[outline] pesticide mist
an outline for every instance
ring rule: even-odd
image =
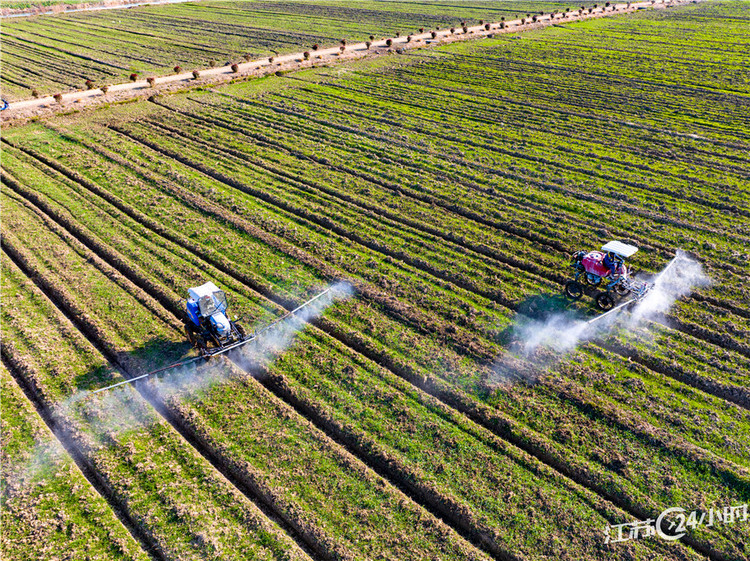
[[[534,383],[539,368],[549,367],[583,342],[605,335],[616,327],[634,328],[647,326],[649,321],[659,320],[679,298],[688,294],[695,288],[710,284],[710,279],[705,275],[701,264],[679,249],[675,256],[660,273],[651,278],[640,279],[654,284],[643,299],[627,312],[625,307],[595,321],[583,320],[573,312],[556,313],[540,321],[520,315],[516,318],[512,333],[512,343],[504,356],[495,366],[495,382],[511,382],[516,379]],[[523,362],[535,365],[536,369],[523,368]]]
[[[325,292],[295,311],[265,327],[258,328],[251,341],[226,353],[225,357],[242,370],[251,373],[269,364],[281,353],[290,346],[299,332],[310,322],[321,316],[325,310],[337,302],[347,299],[353,295],[353,288],[348,282],[340,282],[330,286]],[[233,371],[218,357],[198,366],[192,365],[170,371],[168,376],[152,379],[147,382],[149,390],[160,398],[174,397],[185,391],[193,392],[211,387],[227,379]]]
[[[143,396],[147,397],[155,404],[181,399],[195,392],[208,389],[224,382],[232,375],[233,369],[228,367],[227,358],[241,369],[250,372],[269,365],[276,357],[291,345],[298,334],[311,321],[319,317],[334,303],[350,298],[354,292],[350,283],[341,282],[330,286],[324,294],[280,320],[258,329],[253,340],[223,356],[172,369],[159,376],[131,384],[127,384],[95,395],[88,391],[79,391],[55,405],[52,414],[58,426],[66,428],[60,435],[68,446],[85,453],[112,445],[133,431],[143,430],[163,420]],[[46,472],[47,468],[66,458],[62,448],[55,438],[49,435],[39,441],[16,471],[20,479],[28,480]],[[66,433],[72,419],[76,426],[70,429],[77,436],[73,439]]]

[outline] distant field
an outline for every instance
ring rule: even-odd
[[[104,8],[112,9],[139,4],[154,3],[178,3],[186,0],[68,0],[0,0],[0,9],[2,13],[16,17],[20,14],[42,14],[57,13],[67,11],[77,11],[94,10]]]
[[[2,350],[4,386],[21,381],[43,410],[52,411],[99,480],[100,493],[135,540],[97,507],[68,532],[77,502],[63,500],[62,521],[50,502],[34,503],[34,516],[57,521],[44,532],[75,552],[87,535],[104,553],[108,534],[120,536],[121,557],[169,559],[237,559],[239,550],[260,559],[653,560],[748,559],[750,522],[690,527],[686,537],[672,543],[656,537],[605,544],[605,525],[656,518],[667,507],[705,510],[750,503],[750,172],[750,55],[746,49],[749,3],[726,0],[600,19],[236,83],[43,120],[2,131]],[[509,355],[521,314],[542,320],[551,310],[594,317],[590,298],[573,303],[560,296],[571,253],[612,239],[628,240],[642,248],[632,262],[645,273],[660,271],[680,248],[702,262],[713,281],[652,320],[604,333],[569,354],[527,360]],[[253,327],[279,316],[338,279],[349,279],[357,293],[327,309],[271,363],[221,360],[155,382],[79,403],[69,397],[162,365],[189,352],[180,319],[186,288],[210,279],[227,290],[235,312]],[[15,433],[2,438],[18,473],[4,471],[3,502],[24,505],[16,490],[34,442]],[[29,523],[22,509],[4,508],[4,524],[20,528],[2,541],[3,558],[15,559]],[[28,407],[3,418],[3,428],[31,426],[35,413]],[[80,476],[63,471],[59,486],[80,485]],[[518,367],[509,373],[497,368],[506,359]]]
[[[40,95],[83,88],[88,78],[101,85],[126,81],[131,73],[162,75],[171,73],[176,65],[186,70],[243,61],[245,55],[255,58],[303,50],[313,45],[334,46],[341,40],[362,41],[372,35],[379,38],[400,32],[405,35],[424,29],[457,26],[463,21],[474,26],[479,20],[498,21],[502,16],[516,17],[521,14],[565,9],[580,3],[571,1],[478,1],[474,0],[398,1],[289,1],[280,2],[230,1],[177,4],[4,20],[0,34],[3,44],[3,70],[0,82],[4,98],[11,100],[29,98],[35,88]]]
[[[21,0],[17,1],[13,0],[2,0],[0,3],[0,9],[5,9],[22,10],[34,7],[49,8],[56,6],[62,7],[83,4],[82,0],[41,0],[37,1],[31,0]],[[85,3],[92,6],[105,4],[109,0],[94,0]]]

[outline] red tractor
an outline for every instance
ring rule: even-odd
[[[601,251],[579,251],[572,255],[571,266],[576,272],[574,278],[565,284],[565,295],[574,300],[580,299],[586,290],[596,288],[600,289],[594,297],[599,308],[606,311],[613,308],[617,298],[632,294],[635,300],[640,300],[650,288],[646,282],[637,282],[632,278],[630,269],[623,262],[638,251],[637,247],[617,241],[612,241],[602,246]]]

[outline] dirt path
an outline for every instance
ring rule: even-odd
[[[692,0],[655,0],[620,4],[595,8],[591,12],[578,10],[563,14],[548,14],[537,16],[537,21],[524,22],[520,19],[504,22],[497,22],[467,28],[466,32],[459,28],[453,33],[448,29],[418,34],[407,37],[394,37],[373,41],[369,48],[365,42],[347,45],[342,53],[339,46],[310,52],[309,59],[305,59],[305,53],[301,52],[256,60],[234,65],[211,68],[154,78],[152,84],[147,80],[109,85],[106,93],[100,89],[82,90],[61,94],[58,100],[53,96],[23,100],[11,103],[6,110],[0,112],[0,122],[5,125],[18,124],[31,118],[47,116],[62,111],[68,112],[102,104],[142,98],[196,86],[214,85],[244,77],[266,75],[281,71],[286,72],[323,64],[335,63],[374,56],[432,45],[479,38],[501,33],[513,33],[589,19],[627,13],[650,7],[659,8],[688,3]]]

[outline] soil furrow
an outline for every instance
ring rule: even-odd
[[[104,481],[89,460],[80,450],[70,432],[63,423],[59,423],[55,415],[53,406],[45,402],[38,392],[38,388],[23,376],[24,368],[5,343],[0,349],[3,364],[8,370],[49,429],[75,463],[78,468],[92,487],[106,502],[119,520],[147,555],[156,561],[168,561],[156,543],[151,540],[147,533],[143,531],[135,519],[131,516],[126,507],[119,502],[110,486]]]
[[[516,303],[506,298],[492,297],[471,283],[457,282],[450,275],[442,275],[432,267],[420,260],[411,259],[407,261],[399,254],[381,246],[373,247],[365,240],[353,235],[348,238],[384,255],[404,260],[413,266],[437,278],[451,282],[477,295],[492,299],[510,311],[517,312],[519,307]],[[728,347],[744,355],[750,356],[750,351],[746,350],[744,346],[725,335],[719,335],[689,323],[679,321],[675,318],[670,317],[679,331],[710,343]],[[738,389],[725,387],[721,384],[702,377],[675,376],[670,369],[660,369],[659,372],[684,383],[701,384],[697,388],[724,399],[731,396],[731,400],[736,402]],[[242,188],[242,184],[220,173],[208,170],[201,164],[197,164],[182,156],[161,148],[149,141],[139,138],[133,138],[130,134],[124,133],[130,138],[147,146],[192,168],[205,173],[217,180],[230,185],[236,183]],[[322,217],[315,222],[326,228],[328,223],[337,233],[344,230],[332,224],[330,220]],[[309,213],[297,210],[295,215],[306,218]],[[622,354],[622,350],[614,350],[618,354]],[[275,198],[269,194],[268,199]],[[739,404],[746,406],[742,400]],[[716,389],[718,393],[711,391]]]
[[[510,421],[512,427],[514,427],[514,431],[499,432],[498,436],[522,448],[569,478],[578,482],[585,481],[584,486],[588,488],[619,507],[623,508],[623,504],[618,504],[616,495],[609,493],[610,496],[602,495],[602,489],[606,493],[606,484],[599,483],[598,486],[591,483],[592,480],[596,481],[597,476],[592,476],[588,471],[588,469],[580,463],[577,469],[570,469],[567,464],[561,459],[565,456],[559,452],[556,452],[557,458],[550,458],[545,456],[547,445],[541,442],[536,436],[530,437],[531,433],[525,429],[518,425],[516,421]],[[370,353],[365,354],[366,349],[356,347],[351,345],[349,337],[341,336],[341,332],[334,326],[334,333],[338,330],[340,340],[349,346],[354,350],[381,364],[388,366],[392,370],[393,364],[389,357]],[[450,399],[455,403],[462,403],[461,399],[456,397],[453,390],[443,388],[442,392],[449,392],[441,396],[439,393],[434,395],[449,405]],[[425,382],[421,375],[416,374],[405,378],[409,382],[413,383],[419,379],[419,383],[418,387],[429,390],[429,386],[424,386]],[[467,414],[469,410],[480,406],[468,398],[465,398],[469,400],[469,404],[465,411],[457,410],[463,414]],[[624,509],[634,514],[645,513],[637,504],[634,509]],[[493,432],[497,432],[496,428],[489,423],[490,430],[495,429]],[[449,397],[448,401],[445,399],[447,394]],[[323,321],[319,325],[326,325]],[[482,425],[487,426],[487,424],[479,423]],[[508,439],[509,434],[512,439]],[[565,466],[565,470],[560,468]]]
[[[110,129],[120,133],[133,141],[148,147],[161,155],[179,162],[189,168],[232,188],[257,198],[296,217],[298,222],[310,224],[321,233],[329,236],[333,234],[347,241],[355,243],[374,252],[407,264],[433,277],[452,284],[478,296],[486,298],[506,307],[514,305],[502,292],[484,289],[466,277],[459,277],[446,270],[436,268],[426,261],[408,253],[395,250],[379,242],[365,237],[338,225],[334,220],[295,206],[267,192],[255,188],[245,183],[232,178],[201,163],[165,148],[149,140],[136,135],[116,125],[110,125]]]
[[[677,200],[688,201],[697,205],[714,210],[721,210],[746,216],[750,216],[750,211],[739,208],[735,205],[723,205],[698,196],[684,193],[678,194],[671,190],[653,185],[645,185],[593,170],[574,166],[561,161],[557,159],[553,160],[536,156],[528,155],[524,158],[537,164],[542,164],[551,169],[557,168],[608,181],[630,189],[636,189],[649,193],[656,192]],[[506,122],[500,117],[493,119],[488,114],[488,107],[480,102],[463,98],[462,102],[481,104],[482,117],[463,112],[458,113],[467,120],[474,121],[480,124],[494,123],[499,126],[507,126]],[[346,113],[361,118],[378,122],[385,122],[390,125],[406,128],[404,122],[396,123],[362,114],[337,108],[337,113]],[[497,138],[487,136],[474,128],[474,135],[489,141],[497,142]],[[598,160],[624,165],[623,161],[613,158],[599,157]],[[396,98],[389,96],[388,100],[394,104],[403,104],[404,97]],[[535,143],[528,143],[533,146],[546,150],[550,148],[546,145]],[[503,149],[493,144],[493,150],[504,153]],[[519,157],[519,153],[509,151],[507,155]],[[311,92],[318,97],[325,97],[325,93]],[[419,105],[424,109],[428,109],[433,112],[437,110],[430,107]],[[369,96],[381,98],[371,92],[367,92]],[[644,166],[640,166],[641,172],[648,169]],[[287,96],[279,96],[285,99],[291,99]],[[570,149],[565,153],[573,153]]]
[[[150,391],[141,384],[136,383],[136,389],[163,418],[204,458],[229,482],[240,492],[260,508],[263,514],[280,526],[303,550],[314,558],[333,561],[341,558],[335,551],[326,550],[321,544],[319,537],[303,531],[286,513],[277,509],[272,493],[238,470],[217,452],[209,447],[191,427],[171,411],[159,396]],[[82,335],[113,365],[121,372],[126,379],[135,377],[139,373],[127,356],[116,351],[106,334],[89,318],[87,313],[80,310],[65,290],[50,283],[44,275],[38,272],[27,257],[4,237],[1,242],[3,250],[19,268],[71,322]]]
[[[291,406],[301,415],[308,419],[323,432],[416,502],[455,530],[466,539],[495,558],[501,561],[520,561],[524,558],[515,555],[506,547],[496,541],[492,529],[483,527],[467,509],[458,504],[425,482],[420,481],[418,475],[396,460],[379,451],[376,443],[372,443],[367,437],[352,432],[335,421],[329,418],[313,404],[298,398],[282,376],[270,376],[266,369],[261,368],[258,372],[247,371],[250,374],[259,375],[259,380],[264,387]]]
[[[154,121],[148,122],[156,127],[213,151],[220,151],[257,166],[262,167],[274,175],[293,184],[301,183],[311,188],[329,195],[362,210],[366,215],[382,217],[391,223],[396,223],[414,230],[440,238],[447,242],[458,246],[479,256],[489,257],[494,261],[535,275],[542,279],[550,278],[550,274],[544,275],[539,268],[529,263],[501,253],[494,249],[487,246],[468,243],[463,237],[431,227],[423,222],[414,220],[397,213],[391,212],[377,205],[371,204],[341,191],[327,188],[323,185],[284,171],[284,170],[219,143],[212,144],[198,139],[182,130]],[[552,274],[552,278],[562,283],[563,277]],[[304,158],[313,162],[314,158]],[[329,166],[333,170],[336,166]]]
[[[738,389],[731,387],[727,387],[707,379],[704,384],[702,379],[697,379],[693,376],[686,376],[678,375],[677,378],[671,369],[659,368],[659,361],[652,361],[649,363],[643,363],[644,366],[650,367],[655,371],[671,377],[683,383],[687,383],[723,399],[728,399],[735,402],[742,397],[737,394]],[[248,286],[252,286],[257,292],[260,287],[260,293],[274,301],[288,308],[289,302],[279,302],[272,294],[273,291],[267,287],[259,286],[257,282],[253,282]],[[229,274],[244,284],[248,285],[248,279],[237,279],[236,273],[232,270],[231,266],[217,266],[216,260],[211,260],[216,267]],[[494,352],[489,351],[485,356],[487,361],[492,362],[494,359]],[[397,313],[395,314],[391,313],[390,315],[398,320],[403,321],[405,317]],[[627,354],[623,354],[624,351],[614,350],[619,354],[627,358]],[[389,301],[387,309],[394,311]],[[425,324],[417,324],[422,330]],[[407,325],[416,325],[407,321]],[[457,349],[463,351],[463,346]],[[514,306],[508,309],[515,309]],[[695,386],[696,383],[701,385]],[[716,392],[711,391],[713,388]]]
[[[408,473],[401,473],[393,465],[389,470],[381,474],[401,487],[406,486],[409,495],[432,511],[436,509],[438,514],[458,530],[484,549],[502,559],[511,559],[504,552],[496,547],[488,536],[487,530],[481,531],[471,524],[465,514],[459,515],[461,511],[458,505],[451,506],[439,497],[435,496],[429,488],[421,488]],[[379,472],[389,467],[385,459],[369,456],[363,456],[364,450],[357,449],[355,455]],[[343,443],[348,448],[355,445],[350,436],[337,427],[335,434],[331,434],[332,427],[328,425],[325,431],[336,440],[345,439]],[[309,418],[313,414],[313,420],[318,424],[323,422],[321,418],[316,419],[310,406],[297,402],[292,404],[298,409],[303,408],[308,412],[304,415]],[[137,284],[148,286],[146,282],[137,278],[137,274],[131,271],[125,271],[126,275]],[[273,382],[273,391],[278,394],[283,387]],[[99,244],[89,242],[93,251],[97,253],[100,248]],[[282,396],[285,401],[289,401],[289,396]],[[159,412],[168,416],[168,410]],[[198,438],[193,433],[190,438]],[[323,322],[317,325],[326,326]],[[103,259],[108,255],[101,255]]]

